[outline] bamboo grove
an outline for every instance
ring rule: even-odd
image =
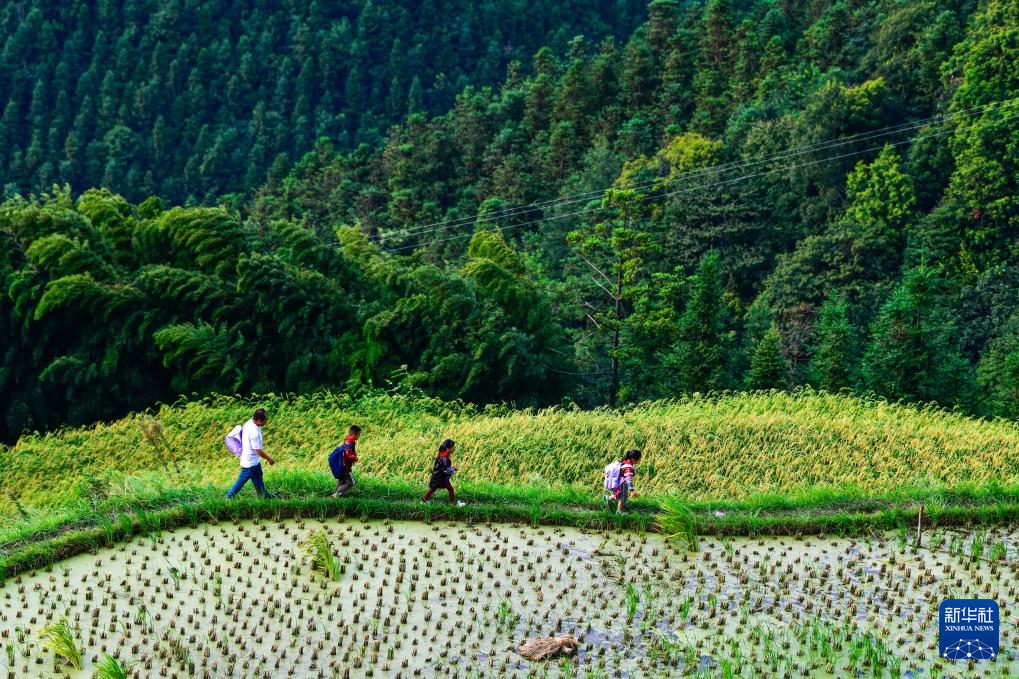
[[[0,210],[6,244],[2,271],[7,292],[3,299],[5,431],[8,438],[28,427],[42,428],[109,418],[190,392],[311,391],[324,386],[397,381],[407,389],[422,389],[451,398],[535,401],[544,394],[555,396],[564,388],[544,376],[542,365],[558,359],[552,351],[565,349],[562,333],[532,281],[526,278],[518,256],[496,237],[479,233],[462,268],[453,270],[381,257],[355,229],[339,231],[340,247],[331,247],[298,225],[279,223],[261,234],[218,208],[159,209],[154,200],[135,207],[106,191],[90,191],[74,201],[67,193],[6,203]]]

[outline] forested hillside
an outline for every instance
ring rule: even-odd
[[[1017,360],[1015,237],[1018,224],[1019,10],[1014,3],[860,1],[844,2],[657,2],[649,5],[649,21],[624,45],[575,41],[565,56],[543,49],[534,58],[535,77],[508,81],[498,90],[466,90],[449,113],[433,120],[411,116],[376,155],[337,154],[325,146],[305,159],[291,177],[260,196],[255,220],[298,219],[325,234],[333,223],[358,224],[393,255],[415,252],[421,261],[457,261],[474,230],[495,227],[522,253],[550,295],[555,313],[570,335],[580,376],[574,395],[591,404],[611,399],[612,357],[620,362],[619,399],[626,401],[706,389],[786,387],[807,383],[1006,415],[1016,408],[1010,388]],[[617,323],[615,297],[623,299]]]
[[[508,65],[547,44],[562,52],[573,35],[625,37],[643,19],[644,3],[639,0],[522,0],[475,2],[440,0],[368,0],[265,2],[258,0],[104,0],[97,2],[0,2],[0,188],[6,198],[18,191],[48,190],[53,183],[70,184],[75,191],[102,186],[137,201],[154,194],[177,204],[189,200],[209,203],[228,192],[244,192],[282,174],[322,136],[333,140],[339,148],[376,147],[388,127],[410,112],[440,113],[466,85],[491,85],[504,78]]]
[[[184,392],[299,391],[367,383],[484,403],[548,404],[568,398],[586,407],[724,389],[790,389],[804,385],[924,402],[984,415],[1019,415],[1019,267],[1015,262],[1019,211],[1019,6],[1006,0],[940,2],[892,0],[654,0],[646,22],[624,40],[579,37],[541,49],[493,87],[464,87],[446,112],[413,110],[376,145],[352,148],[349,134],[329,134],[285,176],[274,177],[248,202],[231,198],[221,207],[168,208],[155,197],[136,203],[102,190],[9,200],[0,211],[5,296],[0,297],[5,439],[25,430],[107,418]],[[229,106],[226,86],[209,97],[209,106]],[[130,182],[135,197],[160,191]]]

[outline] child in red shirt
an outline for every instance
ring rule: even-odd
[[[352,474],[352,467],[358,460],[356,449],[356,444],[362,430],[356,425],[350,425],[344,443],[337,447],[330,455],[328,460],[331,471],[337,482],[335,490],[331,497],[337,498],[343,496],[355,483]]]
[[[642,454],[640,450],[629,450],[624,455],[620,466],[619,483],[613,496],[617,501],[617,511],[621,512],[625,511],[625,504],[631,495],[636,495],[634,488],[635,468],[636,464],[641,460]]]

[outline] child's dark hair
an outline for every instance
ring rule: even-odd
[[[440,444],[439,449],[439,453],[448,451],[455,446],[455,442],[450,439],[446,439]]]
[[[357,425],[352,425],[348,428],[347,435],[350,436],[355,436],[361,434],[361,428]]]
[[[622,457],[623,460],[631,460],[635,462],[640,460],[642,456],[642,452],[636,449],[632,449],[625,452]]]

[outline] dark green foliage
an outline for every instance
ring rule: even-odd
[[[703,392],[728,388],[732,384],[729,373],[730,347],[729,339],[725,334],[725,309],[722,303],[721,260],[717,253],[711,252],[703,258],[696,273],[688,283],[690,292],[685,311],[679,320],[677,332],[678,339],[669,361],[680,389],[687,392],[699,391]]]
[[[513,400],[525,405],[559,401],[568,383],[547,376],[546,369],[565,350],[563,331],[525,261],[496,233],[478,232],[461,271],[385,257],[358,232],[340,231],[341,241],[324,238],[292,222],[277,220],[267,229],[242,221],[222,208],[175,208],[163,212],[150,203],[137,207],[106,191],[91,191],[75,202],[64,192],[29,200],[14,199],[0,205],[0,237],[4,239],[0,328],[5,340],[0,375],[6,401],[0,439],[11,440],[23,431],[109,418],[190,392],[310,391],[328,386],[398,381],[450,399]]]
[[[956,225],[960,249],[950,254],[959,258],[959,266],[964,272],[969,267],[984,269],[1004,261],[1013,260],[1019,252],[1016,245],[1019,240],[1019,123],[1016,119],[1017,104],[985,111],[975,119],[959,125],[951,144],[956,170],[951,176],[945,202],[958,207],[962,221]],[[969,26],[967,37],[958,47],[953,57],[944,67],[947,75],[957,81],[949,108],[955,111],[991,104],[998,101],[1014,99],[1019,88],[1019,73],[1016,68],[1019,57],[1019,5],[1009,0],[991,0],[983,5]]]
[[[781,349],[781,339],[777,330],[773,328],[767,331],[755,348],[746,382],[747,388],[756,390],[775,389],[786,389],[789,385],[789,368]]]
[[[588,370],[587,375],[594,383],[604,383],[609,406],[615,407],[624,375],[626,358],[633,355],[633,348],[626,341],[627,318],[634,303],[640,301],[646,291],[639,288],[647,273],[645,261],[655,253],[650,237],[640,229],[644,208],[644,196],[634,190],[608,190],[601,205],[608,218],[587,231],[573,231],[567,235],[567,241],[575,250],[580,261],[576,265],[579,277],[586,282],[578,291],[577,307],[582,307],[587,321],[584,326],[590,340],[577,342],[579,354],[599,357],[602,361],[585,360],[591,365],[606,367],[601,371]]]
[[[1013,316],[1008,322],[1002,333],[989,342],[985,355],[978,365],[978,381],[983,390],[986,411],[990,414],[1015,419],[1019,414],[1019,317]]]
[[[381,142],[390,126],[410,112],[442,113],[465,85],[492,86],[500,80],[513,60],[524,60],[545,44],[562,54],[573,36],[625,38],[644,16],[644,3],[634,0],[547,2],[524,0],[476,3],[445,0],[390,0],[275,4],[244,0],[195,6],[147,0],[76,4],[35,1],[0,4],[0,200],[21,192],[48,190],[53,183],[69,184],[77,191],[101,185],[136,201],[155,193],[176,204],[193,199],[211,204],[224,194],[253,190],[266,180],[281,180],[291,159],[299,158],[324,136],[347,150]]]
[[[840,297],[825,302],[820,309],[817,330],[817,337],[810,368],[810,375],[814,384],[820,388],[832,392],[854,387],[857,383],[858,375],[859,350],[857,333],[848,316],[848,304]]]
[[[895,400],[934,402],[944,406],[967,405],[972,397],[972,368],[961,355],[955,326],[942,301],[937,278],[929,269],[918,269],[907,272],[901,285],[894,290],[871,328],[871,342],[863,358],[863,377],[867,386],[880,396]]]
[[[776,3],[769,0],[655,0],[638,27],[642,3],[415,3],[387,0],[338,6],[299,3],[282,9],[242,4],[184,12],[174,5],[10,6],[0,16],[0,165],[4,192],[49,189],[53,195],[9,200],[0,210],[0,337],[5,439],[29,428],[104,419],[188,391],[304,390],[367,383],[476,402],[549,403],[567,396],[585,407],[746,385],[872,390],[892,398],[930,400],[987,414],[1004,413],[1016,286],[1019,98],[1016,43],[1019,19],[1014,2],[867,0]],[[845,140],[947,112],[957,117],[866,139]],[[970,377],[980,363],[980,392]]]
[[[801,301],[816,306],[836,291],[841,291],[853,302],[868,309],[875,306],[888,288],[889,279],[898,276],[907,231],[914,218],[915,197],[910,179],[900,168],[898,156],[891,147],[885,147],[872,163],[860,162],[846,177],[847,202],[844,212],[829,223],[821,234],[803,238],[792,252],[781,256],[765,285],[766,298],[778,308],[789,308]]]

